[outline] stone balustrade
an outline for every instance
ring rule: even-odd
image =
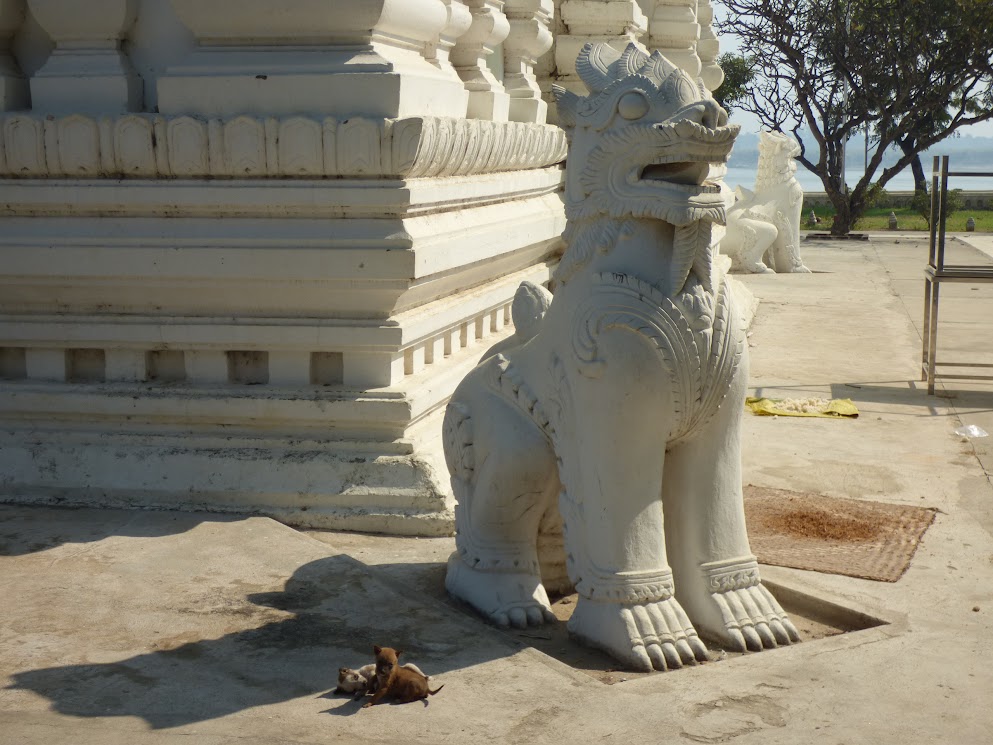
[[[469,93],[467,117],[506,122],[509,116],[510,98],[501,82],[490,67],[489,59],[510,33],[510,24],[503,10],[505,0],[464,0],[471,13],[471,24],[469,30],[457,40],[451,58]]]
[[[665,57],[695,78],[700,75],[702,65],[697,48],[700,31],[697,15],[698,0],[642,0],[642,7],[649,5],[645,10],[649,20],[646,44],[650,49],[658,49]]]
[[[719,51],[719,44],[713,29],[714,12],[710,0],[554,0],[550,28],[553,38],[553,53],[543,57],[535,66],[537,81],[545,101],[549,103],[548,121],[557,122],[551,88],[555,83],[580,94],[585,90],[576,72],[575,61],[584,44],[606,42],[620,51],[632,41],[642,43],[651,51],[657,50],[692,76],[700,78],[707,89],[714,90],[723,82],[723,73],[716,61]]]
[[[547,104],[541,99],[541,90],[536,79],[535,68],[538,59],[551,48],[553,40],[549,25],[554,10],[552,0],[506,0],[505,9],[510,25],[510,32],[504,44],[504,85],[511,98],[509,116],[511,120],[542,123],[546,120]]]
[[[466,33],[472,25],[472,15],[469,9],[462,0],[442,0],[445,6],[447,21],[436,39],[426,45],[425,50],[425,58],[431,63],[435,65],[454,81],[462,82],[451,60],[451,53],[457,39]],[[460,97],[459,110],[467,110],[468,102],[468,91],[464,91]]]
[[[401,118],[424,116],[544,123],[544,109],[534,75],[535,60],[549,50],[552,0],[307,0],[286,0],[275,13],[267,0],[97,0],[86,4],[65,0],[0,0],[0,112],[33,110],[43,114],[154,112],[171,118],[185,115],[210,117],[319,115],[336,117]],[[24,28],[30,17],[30,36],[21,46],[43,62],[27,77],[10,51],[12,41]]]
[[[563,29],[556,37],[554,50],[555,74],[558,84],[574,92],[585,93],[585,88],[576,70],[576,60],[583,46],[588,43],[605,42],[622,51],[629,43],[639,41],[645,34],[648,28],[648,20],[636,0],[562,0],[559,8]]]
[[[28,7],[36,20],[56,46],[45,64],[31,78],[31,101],[33,110],[48,112],[116,112],[141,110],[143,103],[143,84],[121,47],[136,20],[138,0],[88,0],[84,3],[73,0],[27,0]]]
[[[20,28],[24,20],[25,12],[24,0],[0,0],[0,111],[28,108],[29,100],[29,91],[28,82],[18,64],[9,51],[12,37]]]
[[[720,49],[719,42],[713,28],[714,13],[711,0],[698,0],[697,20],[700,26],[700,38],[697,44],[698,54],[701,60],[701,77],[709,90],[714,91],[721,85],[724,79],[724,74],[717,62]]]

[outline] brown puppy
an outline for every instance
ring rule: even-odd
[[[377,703],[385,696],[389,695],[404,703],[425,699],[430,695],[434,695],[442,689],[443,685],[433,691],[428,688],[428,680],[424,675],[397,664],[402,651],[386,647],[373,646],[376,657],[376,691],[369,702],[365,703],[362,708],[370,707]]]

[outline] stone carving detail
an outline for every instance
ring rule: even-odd
[[[810,272],[802,263],[799,247],[803,199],[803,191],[795,177],[796,163],[794,159],[800,152],[799,146],[793,138],[780,133],[762,132],[760,136],[758,169],[754,193],[740,186],[736,190],[736,202],[728,212],[727,233],[721,244],[722,251],[732,259],[732,271],[756,273]]]
[[[100,155],[101,127],[94,120],[78,115],[73,115],[57,121],[57,134],[59,170],[68,176],[93,177],[99,173],[102,167]]]
[[[282,119],[240,116],[229,119],[127,114],[115,118],[83,116],[49,117],[27,113],[0,115],[0,177],[181,178],[393,177],[408,178],[477,174],[543,167],[563,161],[566,153],[566,135],[559,127],[528,123],[422,117],[396,120],[353,118],[343,121],[295,116]]]
[[[457,550],[449,560],[446,587],[498,624],[526,627],[553,619],[546,589],[573,585],[581,597],[568,624],[571,632],[637,670],[670,669],[708,657],[698,631],[736,650],[759,650],[798,641],[798,633],[760,581],[745,529],[740,467],[740,427],[747,382],[747,348],[730,293],[715,258],[714,228],[726,219],[721,184],[707,179],[729,156],[738,128],[727,124],[727,115],[694,80],[663,57],[631,43],[622,54],[606,44],[586,44],[575,65],[590,95],[556,89],[560,117],[571,136],[566,178],[567,249],[556,275],[556,294],[523,284],[512,306],[516,334],[490,350],[456,390],[446,414],[443,437],[456,498]],[[564,563],[569,580],[555,573]],[[549,539],[561,530],[561,544]]]
[[[16,174],[27,178],[47,175],[47,166],[45,154],[46,147],[44,119],[16,116],[3,120],[2,133],[6,167],[11,175]]]
[[[279,123],[277,142],[278,150],[276,158],[281,175],[290,176],[315,177],[324,174],[323,155],[323,132],[319,122],[302,117],[293,117]]]
[[[743,559],[734,559],[724,562],[716,562],[704,565],[704,569],[708,576],[710,589],[714,592],[726,592],[732,590],[741,590],[760,584],[760,576],[755,564],[755,557],[747,557]]]

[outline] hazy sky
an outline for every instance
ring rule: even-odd
[[[757,133],[760,127],[757,118],[746,112],[737,109],[732,116],[732,122],[742,124],[742,131]],[[993,121],[987,121],[976,125],[961,128],[957,131],[963,135],[983,137],[993,137]],[[722,52],[737,51],[739,42],[736,36],[728,34],[722,34],[719,38]],[[723,19],[726,9],[720,1],[714,2],[715,16],[719,19]]]

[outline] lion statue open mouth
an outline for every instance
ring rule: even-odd
[[[575,589],[580,597],[568,627],[575,636],[605,650],[634,670],[670,669],[708,658],[699,633],[731,649],[756,651],[799,640],[797,631],[762,582],[746,536],[741,490],[740,431],[747,380],[747,348],[732,298],[714,260],[713,227],[726,219],[721,183],[711,180],[712,165],[726,162],[738,131],[707,91],[657,52],[649,55],[634,43],[621,53],[604,44],[587,44],[576,64],[589,96],[556,89],[560,120],[571,136],[566,173],[567,249],[555,274],[556,294],[525,282],[514,301],[515,338],[492,349],[453,394],[444,422],[444,444],[456,499],[457,549],[449,561],[446,586],[497,624],[524,627],[554,620],[546,592]]]

